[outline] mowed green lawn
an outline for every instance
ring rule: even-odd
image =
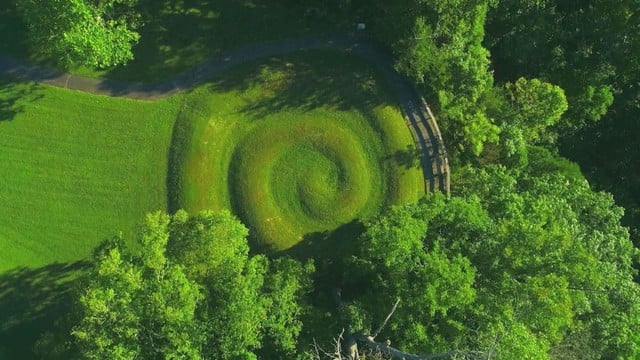
[[[421,170],[397,162],[394,157],[413,143],[394,98],[369,64],[357,58],[337,52],[307,52],[280,59],[271,59],[242,66],[195,90],[162,101],[148,102],[97,96],[39,85],[2,81],[0,123],[0,236],[1,270],[22,266],[36,267],[56,262],[69,262],[87,258],[98,242],[121,232],[130,240],[146,211],[185,208],[192,212],[208,209],[231,209],[252,228],[255,239],[278,250],[289,248],[311,233],[329,231],[353,220],[362,220],[374,215],[383,207],[417,200],[424,192]]]
[[[5,80],[0,83],[0,191],[0,271],[19,266],[37,267],[55,262],[66,262],[87,258],[99,241],[122,232],[130,238],[146,212],[166,208],[166,189],[167,155],[170,144],[172,128],[178,106],[177,98],[154,103],[110,98],[32,84],[16,84]]]
[[[206,209],[232,209],[250,227],[253,237],[260,245],[272,250],[285,250],[303,241],[311,235],[331,231],[354,220],[364,220],[378,213],[383,207],[415,201],[424,194],[424,183],[420,169],[399,164],[394,156],[406,150],[413,142],[394,98],[369,64],[349,55],[325,51],[304,53],[240,67],[208,87],[200,88],[191,94],[177,120],[172,160],[171,200],[173,208],[186,208],[190,213]]]

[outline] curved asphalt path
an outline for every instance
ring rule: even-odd
[[[35,65],[30,65],[14,59],[0,56],[0,72],[19,79],[101,95],[147,100],[162,98],[193,87],[239,64],[262,58],[306,50],[331,49],[352,53],[375,65],[394,92],[401,106],[405,121],[412,134],[416,147],[419,151],[426,191],[438,190],[449,194],[449,168],[447,155],[437,123],[425,101],[418,93],[409,80],[395,71],[393,58],[386,52],[369,41],[355,34],[338,34],[327,36],[310,36],[252,44],[234,49],[215,55],[200,65],[164,81],[150,84],[137,84],[79,76]]]

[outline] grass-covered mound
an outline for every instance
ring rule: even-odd
[[[52,87],[10,82],[0,79],[0,255],[0,271],[18,266],[39,266],[56,262],[64,262],[87,258],[99,241],[123,231],[131,235],[146,212],[166,208],[166,188],[167,156],[172,129],[179,103],[176,98],[152,103],[96,96]]]
[[[208,87],[200,88],[190,94],[177,121],[174,135],[170,200],[173,208],[186,208],[190,213],[205,209],[231,208],[252,229],[254,238],[266,247],[278,250],[287,249],[311,234],[332,230],[355,219],[363,219],[375,214],[384,206],[414,201],[425,192],[420,168],[408,166],[405,160],[413,141],[394,98],[369,64],[351,56],[330,52],[309,52],[281,59],[273,59],[240,67]]]
[[[221,79],[185,94],[159,101],[147,102],[96,96],[47,86],[12,82],[0,77],[0,254],[0,316],[4,325],[0,331],[0,358],[33,358],[32,345],[52,324],[56,314],[67,312],[69,289],[83,264],[73,262],[86,259],[99,242],[122,231],[130,240],[146,212],[167,208],[167,191],[170,210],[182,205],[190,210],[232,208],[270,245],[281,249],[316,231],[331,230],[353,219],[372,215],[385,205],[415,200],[424,191],[420,170],[409,166],[411,138],[393,99],[368,65],[350,56],[318,52],[251,64],[234,70]],[[265,219],[275,216],[282,218],[277,228]],[[260,198],[261,189],[268,191],[269,197]]]

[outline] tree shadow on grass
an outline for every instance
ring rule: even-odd
[[[278,112],[294,110],[308,111],[322,107],[343,111],[356,110],[369,114],[374,107],[385,103],[390,97],[375,70],[369,63],[357,57],[334,50],[321,50],[317,51],[306,51],[268,59],[239,66],[228,73],[211,82],[210,86],[213,91],[237,91],[246,102],[241,111],[259,119]]]
[[[416,149],[414,145],[407,145],[406,150],[398,150],[393,153],[385,158],[385,160],[397,165],[403,167],[407,169],[418,168],[421,166],[422,159],[424,155],[422,151]]]
[[[305,235],[302,241],[290,248],[274,255],[277,256],[288,256],[303,261],[309,259],[313,259],[316,267],[315,281],[316,285],[316,291],[324,292],[328,293],[332,288],[339,288],[343,286],[342,282],[345,277],[347,262],[356,251],[358,244],[358,240],[365,230],[365,226],[358,218],[348,223],[344,224],[333,230],[329,231],[316,232]]]
[[[74,285],[88,266],[88,262],[75,262],[73,263],[56,263],[35,269],[25,268],[18,268],[10,270],[0,275],[0,358],[13,359],[31,359],[37,357],[34,351],[34,346],[37,340],[46,332],[55,331],[55,321],[69,312],[72,301],[72,292]]]
[[[140,30],[140,41],[134,48],[134,59],[125,66],[120,66],[109,71],[108,78],[132,82],[146,82],[163,80],[198,65],[216,53],[236,47],[267,40],[286,38],[332,27],[332,21],[325,19],[318,21],[300,16],[304,11],[304,6],[296,3],[285,4],[279,1],[265,0],[242,1],[234,0],[181,0],[177,1],[161,0],[139,0],[137,10],[142,16],[143,26]]]
[[[16,115],[24,110],[26,105],[37,100],[43,95],[36,91],[39,87],[39,85],[35,83],[16,83],[0,76],[0,122],[12,120]]]

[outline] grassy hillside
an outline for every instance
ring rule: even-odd
[[[147,211],[167,208],[167,193],[174,202],[171,208],[185,207],[189,210],[231,208],[253,228],[256,238],[279,249],[288,248],[310,233],[329,231],[349,221],[369,217],[385,206],[416,200],[423,192],[422,176],[418,168],[399,160],[413,142],[392,96],[367,63],[347,55],[329,52],[308,52],[283,59],[273,59],[246,65],[194,91],[158,102],[146,102],[96,96],[33,84],[19,84],[3,80],[1,92],[0,153],[0,217],[0,250],[3,255],[0,270],[21,266],[35,267],[55,262],[68,262],[86,258],[98,241],[121,232],[131,233]],[[168,154],[171,140],[174,144],[172,189],[167,189]],[[179,122],[172,140],[173,122],[177,117]]]

